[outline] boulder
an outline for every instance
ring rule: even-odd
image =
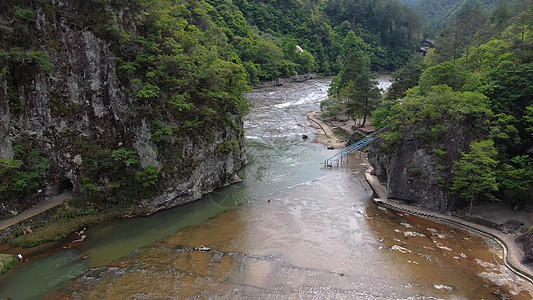
[[[533,232],[528,232],[526,233],[521,235],[514,240],[519,244],[525,255],[522,259],[521,263],[526,264],[533,265]]]

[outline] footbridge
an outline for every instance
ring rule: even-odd
[[[342,159],[352,153],[361,149],[369,144],[376,135],[377,131],[356,142],[347,147],[324,161],[324,165],[332,167],[336,162],[337,166],[338,166],[342,163]]]

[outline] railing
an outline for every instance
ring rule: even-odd
[[[352,153],[359,150],[364,147],[368,145],[375,136],[376,133],[373,133],[360,140],[340,151],[331,157],[325,160],[324,163],[327,166],[332,166],[336,162],[338,167],[342,161],[343,158]]]

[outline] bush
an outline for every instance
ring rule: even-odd
[[[231,152],[238,153],[240,150],[240,146],[239,141],[235,140],[229,140],[219,143],[215,148],[215,153],[220,153],[227,154]]]
[[[397,131],[393,131],[395,132],[387,132],[379,134],[379,137],[383,138],[384,142],[381,145],[382,149],[386,150],[384,151],[388,153],[389,153],[395,149],[396,149],[402,138],[402,134]]]
[[[0,159],[0,196],[4,199],[23,198],[27,197],[36,191],[44,182],[48,176],[50,165],[50,161],[46,158],[44,153],[40,150],[34,149],[20,145],[15,145],[14,150],[14,159]]]
[[[144,170],[140,171],[137,172],[135,176],[136,181],[140,183],[144,188],[152,187],[157,185],[159,181],[159,171],[157,167],[152,165],[151,166],[147,166]]]
[[[18,259],[16,255],[10,254],[0,254],[0,275],[5,273],[8,270],[14,266],[18,263]]]
[[[32,9],[28,9],[20,7],[15,7],[15,9],[14,14],[16,18],[26,23],[29,23],[34,21],[35,17],[35,13]]]

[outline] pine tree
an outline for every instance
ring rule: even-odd
[[[363,121],[362,126],[364,126],[372,110],[376,109],[382,96],[377,86],[376,75],[370,69],[370,60],[365,51],[369,47],[361,38],[357,37],[353,31],[349,31],[343,44],[344,60],[344,64],[343,68],[339,74],[334,80],[330,92],[346,103],[347,113],[355,119],[358,117],[363,117]]]

